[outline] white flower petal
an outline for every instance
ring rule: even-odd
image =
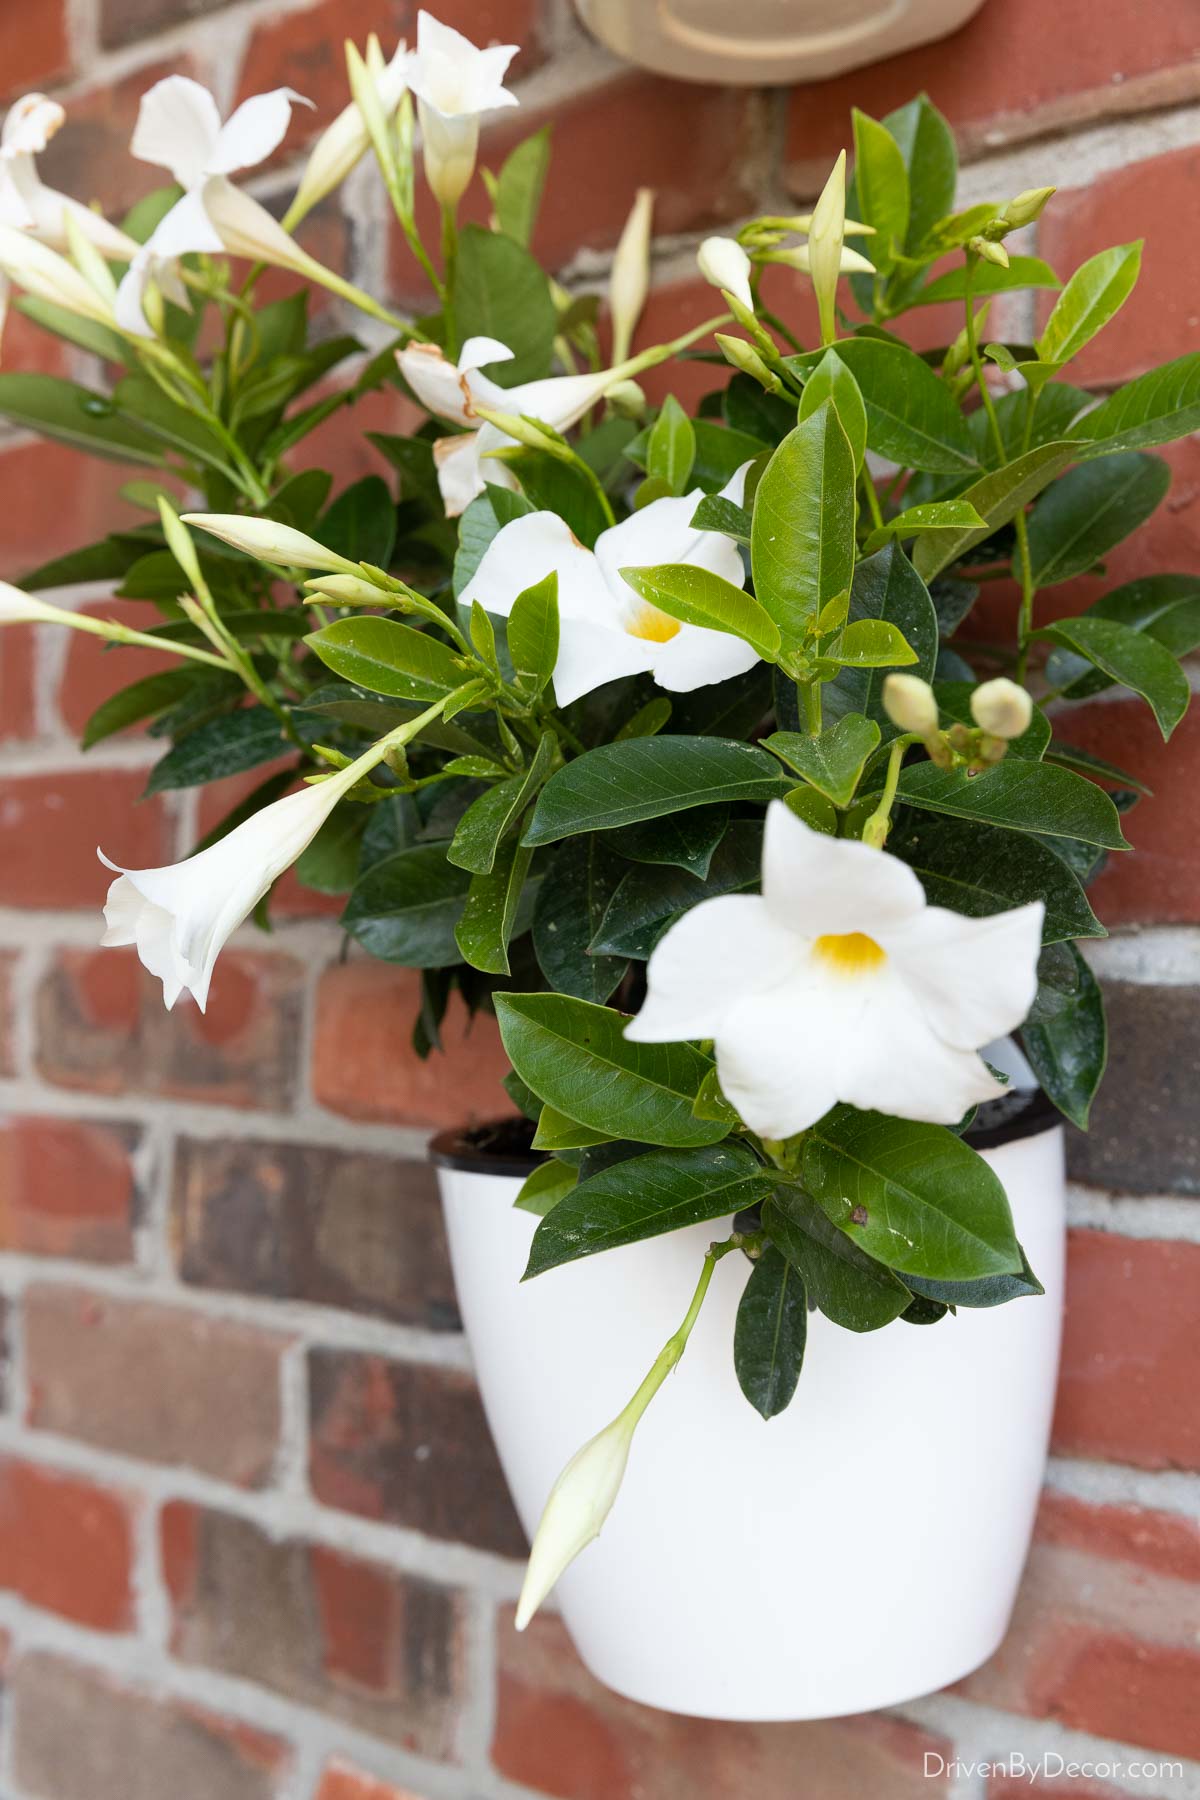
[[[951,1046],[929,1025],[920,1002],[889,964],[880,977],[838,978],[848,990],[861,985],[867,994],[867,1005],[859,1018],[823,1008],[818,1029],[837,1072],[837,1099],[855,1106],[915,1120],[948,1125],[955,1123],[971,1106],[1002,1096],[1006,1088],[992,1077],[975,1051]]]
[[[0,158],[0,225],[23,230],[28,229],[34,225],[34,214],[15,176],[22,159],[15,158],[10,160]]]
[[[173,75],[154,84],[141,98],[138,117],[130,147],[134,157],[168,169],[184,189],[197,186],[207,173],[221,130],[220,114],[212,94],[200,84],[184,76]]]
[[[467,432],[436,440],[432,447],[439,488],[446,516],[451,518],[458,517],[483,489],[484,483],[479,464],[479,432]]]
[[[631,675],[648,672],[653,668],[656,645],[628,634],[622,629],[576,617],[560,618],[559,648],[554,671],[554,693],[559,706],[565,706],[609,682]]]
[[[465,377],[471,398],[479,405],[511,415],[528,415],[563,432],[576,423],[602,396],[612,381],[611,370],[594,374],[544,378],[507,389],[501,387],[482,374],[471,372]]]
[[[65,112],[62,105],[40,93],[31,93],[19,99],[8,109],[0,136],[0,152],[6,157],[30,157],[45,150],[50,140],[65,122]]]
[[[897,929],[880,934],[880,940],[902,976],[922,1014],[946,1044],[969,1050],[1014,1030],[1025,1019],[1035,996],[1044,907],[1040,901],[977,920],[932,905]]]
[[[223,248],[222,240],[212,223],[205,208],[201,190],[186,193],[162,218],[143,248],[151,255],[163,259],[176,257],[195,252],[220,253]]]
[[[717,1036],[731,1012],[750,997],[769,992],[784,981],[807,959],[807,945],[775,923],[759,895],[726,895],[703,900],[670,927],[653,950],[646,967],[647,999],[624,1033],[633,1042],[667,1042]]]
[[[401,375],[422,405],[432,414],[464,425],[468,423],[467,400],[463,379],[456,364],[450,361],[438,345],[413,342],[397,352],[397,362]]]
[[[514,360],[514,351],[499,340],[488,336],[478,335],[466,340],[459,355],[457,369],[460,375],[497,362]]]
[[[720,497],[728,499],[736,505],[744,506],[745,484],[747,475],[754,459],[747,459],[735,471],[730,479],[720,491]]]
[[[913,871],[898,859],[856,841],[835,839],[807,827],[779,800],[768,807],[764,841],[763,894],[776,920],[807,936],[861,932],[873,936],[899,926],[922,912],[925,902],[922,886]]]
[[[153,260],[149,252],[143,248],[133,259],[118,286],[114,307],[115,320],[122,330],[133,335],[153,336],[152,329],[144,313],[144,298],[146,287],[153,274]]]
[[[613,605],[592,553],[579,543],[564,521],[551,512],[542,511],[523,515],[503,526],[487,549],[475,573],[459,600],[467,609],[477,598],[488,612],[507,617],[517,596],[553,571],[557,572],[560,620],[575,618],[601,625],[618,626]]]
[[[715,235],[707,238],[698,246],[697,259],[700,272],[706,281],[720,289],[729,292],[749,311],[753,311],[754,303],[750,285],[751,259],[741,244],[726,236]]]
[[[422,9],[418,15],[417,50],[409,65],[409,85],[420,100],[446,118],[473,114],[518,103],[500,84],[519,46],[494,46],[483,51],[454,28],[444,25]]]
[[[653,646],[655,653],[651,668],[656,684],[669,692],[690,692],[700,687],[728,680],[747,671],[760,660],[758,653],[746,642],[735,635],[697,626],[682,624],[676,634],[667,641]]]
[[[781,979],[769,992],[750,994],[725,1017],[716,1036],[718,1079],[723,1093],[751,1129],[768,1138],[786,1138],[816,1122],[838,1100],[835,1065],[830,1052],[831,1020],[825,1009],[810,1004],[801,978]]]
[[[287,133],[293,103],[311,106],[311,102],[291,88],[283,87],[249,98],[237,108],[226,123],[221,127],[205,168],[206,174],[227,174],[262,163],[277,147]]]
[[[722,533],[695,530],[690,523],[704,492],[698,488],[680,498],[668,497],[656,500],[600,534],[595,545],[595,555],[615,598],[631,617],[641,602],[620,574],[620,568],[685,563],[710,570],[740,588],[745,586],[745,569],[736,544]]]

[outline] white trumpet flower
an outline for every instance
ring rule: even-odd
[[[731,294],[749,311],[753,311],[753,297],[750,286],[751,259],[742,245],[732,238],[715,235],[707,238],[698,246],[697,261],[701,275],[712,285]]]
[[[917,875],[897,857],[855,841],[832,839],[805,826],[782,802],[772,802],[766,817],[761,896],[730,895],[702,901],[666,931],[647,963],[647,1000],[625,1034],[641,1043],[713,1038],[721,1089],[752,1130],[780,1140],[810,1126],[838,1102],[921,1121],[951,1125],[970,1107],[1004,1093],[976,1052],[1018,1027],[1034,1000],[1044,907],[1040,901],[984,918],[969,918],[927,903]]]
[[[597,1537],[617,1497],[626,1467],[633,1436],[642,1411],[635,1400],[613,1421],[575,1453],[554,1482],[536,1531],[516,1612],[515,1628],[522,1632],[569,1564]]]
[[[30,293],[80,315],[111,327],[115,323],[113,308],[70,261],[28,232],[0,223],[0,274]]]
[[[554,674],[555,696],[563,706],[614,679],[647,671],[664,690],[685,692],[741,674],[759,660],[756,650],[734,635],[677,621],[641,598],[623,578],[621,569],[648,565],[685,563],[708,569],[741,588],[746,576],[736,545],[725,534],[694,529],[691,521],[703,492],[698,489],[683,497],[658,499],[598,536],[593,551],[582,546],[563,520],[547,510],[526,514],[501,527],[460,599],[468,608],[475,599],[490,613],[507,617],[519,595],[554,571],[558,576],[559,648]],[[723,490],[723,496],[741,504],[747,463]]]
[[[467,426],[477,417],[475,406],[512,415],[528,415],[564,433],[622,378],[619,368],[591,374],[550,377],[504,389],[483,373],[483,366],[512,359],[514,351],[494,338],[474,337],[466,341],[457,362],[451,362],[437,345],[413,342],[396,354],[400,372],[420,402],[434,415]],[[479,429],[439,440],[433,445],[440,490],[448,517],[458,516],[489,481],[497,485],[514,486],[512,477],[499,459],[482,464],[483,456],[515,441],[496,426],[486,421]]]
[[[147,336],[151,330],[142,302],[148,282],[154,281],[173,302],[186,305],[186,293],[173,270],[178,257],[191,252],[220,252],[225,246],[206,208],[206,183],[263,162],[281,142],[288,128],[293,103],[312,104],[288,87],[247,98],[224,124],[210,90],[184,76],[171,76],[154,84],[142,97],[131,146],[134,157],[165,168],[185,191],[134,257],[118,291],[116,313],[123,330]]]
[[[417,98],[425,174],[431,191],[442,206],[454,208],[472,178],[476,159],[481,114],[520,103],[501,83],[519,45],[496,45],[482,50],[459,32],[442,24],[422,9],[418,14],[417,50],[409,65],[408,82]]]
[[[16,101],[6,115],[0,137],[0,223],[28,231],[41,242],[61,251],[69,247],[66,220],[69,214],[83,234],[104,256],[128,261],[138,250],[137,243],[93,209],[43,184],[38,173],[35,159],[65,122],[63,106],[36,92]]]

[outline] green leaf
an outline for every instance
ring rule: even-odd
[[[136,422],[122,415],[113,398],[60,378],[43,373],[0,373],[0,417],[73,448],[115,461],[159,465],[163,460],[160,443]]]
[[[464,959],[475,968],[489,973],[508,974],[509,970],[508,946],[516,928],[518,913],[533,853],[513,840],[499,847],[489,871],[474,874],[454,936]]]
[[[533,946],[541,972],[556,991],[596,1003],[606,1001],[620,981],[628,964],[626,957],[595,955],[588,949],[615,890],[626,871],[626,864],[594,835],[569,839],[554,853],[539,889],[533,920]]]
[[[852,668],[892,668],[908,666],[918,661],[917,655],[896,626],[886,621],[875,619],[862,619],[847,624],[834,644],[823,654],[830,660]]]
[[[692,473],[692,482],[710,495],[726,486],[741,465],[764,452],[769,446],[756,437],[735,429],[724,427],[710,420],[699,419],[692,422],[697,446]]]
[[[926,535],[918,542],[914,554],[914,565],[923,579],[929,582],[952,563],[961,558],[1026,507],[1075,456],[1074,446],[1053,440],[1028,451],[1001,468],[986,474],[963,491],[960,498],[973,506],[980,517],[987,521],[986,526]]]
[[[753,509],[752,558],[756,598],[775,622],[785,647],[801,642],[808,626],[828,601],[850,584],[855,563],[855,456],[832,402],[826,403],[788,434],[773,454],[758,485]]]
[[[1097,780],[1121,787],[1126,787],[1140,794],[1148,795],[1152,791],[1138,778],[1117,764],[1061,740],[1054,740],[1046,751],[1046,760],[1076,770]]]
[[[1189,680],[1169,650],[1149,635],[1107,618],[1090,615],[1057,621],[1034,634],[1079,653],[1113,680],[1144,697],[1153,711],[1165,741],[1187,711],[1191,695]]]
[[[1059,766],[1018,758],[1009,758],[973,777],[958,769],[944,770],[925,760],[901,770],[897,796],[905,804],[969,820],[1048,836],[1069,838],[1115,850],[1128,848],[1113,801],[1097,785]]]
[[[905,659],[912,672],[927,680],[932,680],[938,651],[938,619],[927,588],[902,550],[893,542],[856,565],[848,615],[850,622],[877,620],[893,625],[917,660]],[[836,722],[849,714],[861,714],[878,722],[885,742],[897,735],[898,728],[890,721],[881,701],[885,673],[869,668],[842,668],[835,679],[821,688],[825,722]]]
[[[452,585],[455,596],[461,595],[476,572],[486,551],[505,523],[534,510],[533,504],[520,493],[490,483],[485,493],[472,500],[460,518],[458,550],[455,554]]]
[[[671,493],[678,496],[686,492],[695,455],[695,434],[690,419],[673,395],[668,395],[663,403],[658,416],[650,430],[647,442],[646,471],[651,478],[662,481]]]
[[[760,803],[782,795],[788,785],[771,758],[753,746],[719,738],[672,736],[628,740],[592,749],[553,774],[541,794],[524,842],[536,846],[590,830],[608,830],[693,807],[729,801]]]
[[[315,534],[326,547],[352,561],[364,561],[383,569],[388,567],[396,537],[396,507],[386,482],[372,474],[352,484],[337,497],[325,513]]]
[[[762,1228],[801,1275],[811,1301],[837,1325],[859,1333],[883,1328],[907,1308],[910,1297],[907,1287],[888,1268],[873,1259],[835,1225],[817,1203],[793,1187],[780,1192],[762,1208]]]
[[[1157,508],[1170,487],[1171,471],[1162,459],[1135,451],[1076,466],[1044,494],[1031,515],[1027,529],[1033,583],[1038,587],[1056,585],[1088,570],[1118,543],[1139,527]]]
[[[1191,575],[1163,574],[1140,578],[1108,593],[1090,606],[1081,617],[1113,620],[1153,639],[1177,657],[1186,656],[1200,644],[1200,580]],[[1081,657],[1061,649],[1052,655],[1047,674],[1053,686],[1063,688],[1063,697],[1072,700],[1086,697],[1110,687],[1113,679]]]
[[[1077,937],[1103,937],[1105,933],[1074,874],[1049,847],[1030,835],[931,814],[915,815],[903,814],[888,837],[887,850],[910,865],[920,877],[928,902],[973,917],[984,917],[1040,899],[1046,906],[1042,941],[1049,943]]]
[[[762,825],[759,819],[737,819],[730,824],[703,881],[681,869],[665,866],[640,865],[629,870],[615,891],[590,947],[596,953],[645,958],[667,925],[703,899],[758,889],[761,869]]]
[[[837,806],[846,807],[852,799],[864,764],[879,744],[881,735],[878,723],[856,714],[848,714],[818,736],[787,732],[776,732],[763,741],[764,746],[780,757]]]
[[[1008,268],[984,261],[977,263],[970,285],[973,298],[979,299],[991,294],[1018,289],[1057,289],[1061,284],[1053,269],[1041,259],[1033,256],[1011,255]],[[912,305],[922,305],[964,301],[967,293],[966,269],[962,267],[950,271],[926,284],[913,298]]]
[[[509,153],[498,173],[488,184],[499,231],[523,246],[528,246],[534,229],[549,166],[550,152],[550,128],[548,124],[522,141]]]
[[[1042,361],[1059,364],[1067,362],[1095,336],[1123,304],[1136,282],[1140,268],[1142,239],[1106,250],[1091,258],[1075,271],[1060,295],[1036,344],[1038,356]]]
[[[882,122],[898,145],[907,171],[910,201],[908,229],[904,248],[910,252],[923,241],[935,223],[949,212],[953,206],[957,179],[957,155],[953,134],[943,116],[923,93],[916,99],[887,115]]]
[[[436,701],[465,681],[467,672],[457,654],[437,638],[399,622],[377,617],[343,618],[308,635],[305,640],[321,660],[338,675],[360,687],[395,698],[426,702]]]
[[[978,464],[965,421],[949,390],[931,366],[906,346],[886,339],[863,336],[839,341],[838,354],[857,382],[866,410],[869,448],[897,464],[917,470],[963,475],[976,473]],[[812,366],[816,352],[788,360],[801,371]]]
[[[556,1208],[535,1233],[525,1279],[572,1261],[709,1220],[728,1217],[756,1203],[772,1190],[772,1176],[747,1150],[734,1143],[723,1143],[681,1154],[676,1150],[659,1150],[616,1164],[581,1182]]]
[[[146,798],[160,792],[200,785],[236,774],[285,754],[289,747],[277,718],[266,707],[251,707],[217,717],[191,731],[153,766],[145,791]]]
[[[507,624],[507,644],[516,676],[537,692],[543,691],[552,678],[559,648],[558,573],[552,570],[544,579],[519,594],[512,607]]]
[[[1042,1295],[1045,1290],[1034,1274],[1022,1250],[1020,1268],[1018,1272],[987,1276],[971,1281],[937,1281],[910,1274],[905,1277],[906,1283],[918,1296],[943,1306],[960,1306],[973,1309],[992,1308],[1018,1298]]]
[[[739,1303],[734,1332],[734,1364],[738,1382],[747,1400],[765,1420],[783,1412],[793,1397],[802,1366],[807,1328],[807,1305],[804,1284],[798,1272],[773,1245],[767,1245],[753,1266]]]
[[[358,804],[339,804],[323,823],[293,865],[297,877],[303,885],[317,892],[328,894],[346,894],[353,886],[357,875],[362,837],[370,810]]]
[[[1185,436],[1200,428],[1200,353],[1193,352],[1152,370],[1125,385],[1071,425],[1068,436],[1080,441],[1080,458],[1153,447]]]
[[[234,680],[224,678],[214,669],[211,682],[203,675],[182,668],[168,670],[139,680],[103,701],[87,721],[81,737],[81,747],[85,750],[116,733],[156,715],[191,693],[200,685],[211,687],[215,697],[235,690]]]
[[[1075,1125],[1086,1130],[1091,1103],[1103,1075],[1107,1058],[1107,1030],[1102,992],[1094,974],[1073,944],[1064,944],[1044,953],[1039,963],[1039,987],[1031,1012],[1021,1030],[1021,1043],[1044,1090],[1063,1114]]]
[[[543,1218],[577,1184],[578,1172],[568,1164],[552,1157],[532,1171],[523,1184],[513,1204],[515,1208]]]
[[[871,244],[871,259],[880,275],[885,275],[891,268],[896,250],[902,249],[907,237],[910,205],[908,175],[900,148],[886,127],[855,107],[852,112],[855,152],[854,177],[859,215],[863,222],[873,227],[876,235]]]
[[[864,546],[864,554],[871,554],[890,537],[900,538],[921,535],[927,532],[973,530],[986,525],[970,503],[962,500],[918,504],[899,512],[871,533]]]
[[[610,521],[601,498],[582,467],[540,449],[516,445],[508,445],[489,455],[482,466],[486,469],[492,461],[501,462],[517,477],[527,502],[537,510],[554,512],[565,521],[581,543],[590,549]]]
[[[340,920],[345,930],[375,957],[415,968],[440,968],[458,963],[461,959],[454,932],[465,903],[471,875],[446,861],[446,843],[436,841],[402,849],[373,863],[357,882]]]
[[[724,1123],[695,1118],[691,1106],[710,1064],[690,1044],[634,1044],[625,1038],[626,1015],[561,994],[496,994],[495,1005],[506,1053],[520,1077],[549,1104],[593,1130],[650,1144],[687,1148],[715,1143],[726,1134]]]
[[[962,1139],[946,1129],[838,1106],[806,1134],[803,1153],[804,1184],[835,1225],[872,1257],[899,1272],[939,1279],[971,1280],[986,1275],[1018,1271],[1022,1262],[1004,1189],[995,1173]]]
[[[621,576],[639,597],[676,619],[741,638],[752,646],[765,660],[774,661],[780,646],[780,630],[768,612],[751,596],[720,575],[697,564],[683,563],[620,569]]]
[[[861,468],[866,450],[868,425],[865,405],[856,380],[834,348],[826,350],[809,375],[805,383],[798,408],[798,420],[803,422],[814,413],[828,400],[832,402],[851,446],[856,469]]]
[[[716,806],[699,808],[624,828],[614,833],[609,841],[620,856],[641,863],[674,865],[702,879],[707,875],[713,854],[725,833],[728,819],[728,809]]]
[[[15,310],[30,318],[41,328],[108,362],[130,366],[132,359],[130,347],[126,339],[100,322],[75,313],[48,300],[26,293],[15,302]]]
[[[516,828],[527,806],[544,781],[556,754],[557,740],[552,730],[543,733],[532,761],[524,772],[494,785],[476,798],[463,814],[447,854],[448,860],[457,866],[478,874],[492,871],[499,846],[505,837]]]
[[[460,340],[480,335],[497,339],[514,350],[514,359],[491,365],[488,377],[504,389],[537,379],[549,372],[558,319],[548,279],[534,258],[515,238],[468,223],[459,233],[456,290],[456,318]]]
[[[698,530],[720,532],[749,547],[752,522],[752,516],[749,510],[720,495],[706,495],[699,501],[691,521],[692,528]]]
[[[590,1147],[608,1142],[608,1134],[602,1131],[593,1131],[548,1105],[543,1105],[540,1110],[537,1128],[533,1142],[534,1149],[565,1150]]]

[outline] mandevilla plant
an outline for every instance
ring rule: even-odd
[[[978,1106],[1011,1107],[993,1045],[1015,1031],[1036,1078],[1065,1117],[1083,1126],[1106,1059],[1102,998],[1075,941],[1104,934],[1086,895],[1140,789],[1134,777],[1054,736],[1071,703],[1118,684],[1143,698],[1167,738],[1190,698],[1178,658],[1200,644],[1200,579],[1164,572],[1109,591],[1080,615],[1056,617],[1054,589],[1091,570],[1165,498],[1170,475],[1151,449],[1200,427],[1200,355],[1185,356],[1100,399],[1070,381],[1072,361],[1132,292],[1141,246],[1103,249],[1066,279],[1005,242],[1053,199],[1048,187],[955,211],[956,151],[946,123],[924,97],[879,121],[855,113],[852,184],[841,156],[811,214],[761,217],[700,247],[699,265],[728,310],[672,342],[627,354],[647,285],[651,197],[638,196],[612,271],[615,362],[602,362],[595,296],[563,292],[529,251],[549,147],[539,131],[488,174],[492,227],[458,223],[484,113],[516,103],[502,84],[513,48],[481,50],[422,13],[415,52],[348,49],[350,103],[319,140],[282,225],[234,183],[280,143],[296,94],[250,99],[223,125],[206,90],[173,76],[145,95],[131,149],[175,178],[117,226],[39,183],[34,158],[63,113],[31,95],[6,120],[0,178],[0,262],[31,320],[98,359],[93,387],[35,373],[0,375],[0,412],[22,426],[146,471],[124,491],[146,519],[31,572],[0,597],[0,620],[52,622],[179,658],[104,702],[84,730],[85,748],[137,723],[166,744],[147,791],[182,789],[270,764],[251,797],[174,868],[118,871],[108,895],[106,944],[134,944],[171,1006],[186,987],[203,1007],[221,947],[289,865],[317,891],[347,894],[342,926],[369,954],[422,971],[418,1048],[435,1050],[450,995],[496,1013],[513,1072],[508,1087],[545,1153],[517,1203],[537,1216],[528,1275],[702,1221],[733,1221],[704,1256],[691,1308],[624,1412],[571,1460],[546,1505],[519,1611],[522,1626],[613,1504],[637,1422],[684,1349],[718,1261],[737,1251],[747,1274],[731,1353],[747,1400],[767,1420],[788,1406],[800,1374],[809,1308],[856,1332],[1038,1294],[998,1179],[964,1135]],[[304,251],[296,236],[310,210],[369,150],[436,305],[426,318],[404,320]],[[400,388],[429,414],[412,436],[367,434],[389,470],[344,487],[287,459],[331,413],[379,387]],[[261,303],[262,268],[278,265],[358,309],[370,344],[311,327],[304,292]],[[714,388],[692,418],[674,397],[650,408],[635,378],[677,356],[714,365]],[[45,604],[36,591],[98,579],[146,607],[140,630]],[[782,265],[815,294],[821,342],[807,347],[759,298],[765,266]],[[1057,295],[1035,342],[991,341],[985,327],[995,296],[1030,287]],[[957,637],[985,583],[1014,578],[1008,642]],[[896,331],[906,313],[944,301],[963,308],[955,341],[919,354]],[[443,234],[428,249],[415,222],[414,112]]]

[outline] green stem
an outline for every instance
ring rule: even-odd
[[[681,1359],[705,1299],[717,1262],[730,1252],[741,1247],[742,1237],[735,1233],[729,1239],[711,1244],[705,1255],[700,1275],[685,1317],[676,1331],[667,1341],[652,1367],[623,1412],[623,1416],[630,1417],[633,1425],[638,1422],[667,1376]]]
[[[882,529],[884,525],[884,520],[875,484],[868,470],[864,468],[861,473],[860,484],[867,501],[873,524],[876,530]]]
[[[445,347],[446,353],[453,361],[458,355],[458,343],[455,310],[455,296],[457,272],[458,240],[455,207],[443,203],[442,212],[442,232],[441,236],[443,267],[442,295],[446,342]]]
[[[872,847],[883,849],[888,833],[904,754],[911,745],[921,741],[919,734],[908,732],[895,739],[890,749],[885,783],[878,806],[865,822],[862,833],[862,842]]]
[[[810,735],[819,736],[823,730],[821,684],[814,680],[803,684],[803,690],[807,730]]]
[[[1018,684],[1025,685],[1031,636],[1034,628],[1034,604],[1036,588],[1033,578],[1026,515],[1023,508],[1013,518],[1018,551],[1018,561],[1021,595],[1018,629],[1018,652],[1015,673]],[[1033,387],[1027,389],[1025,420],[1022,435],[1022,454],[1028,451],[1039,394]]]
[[[168,653],[218,668],[227,673],[234,673],[227,658],[188,644],[142,632],[113,621],[106,621],[48,606],[46,623],[62,623],[70,628],[114,642]]]

